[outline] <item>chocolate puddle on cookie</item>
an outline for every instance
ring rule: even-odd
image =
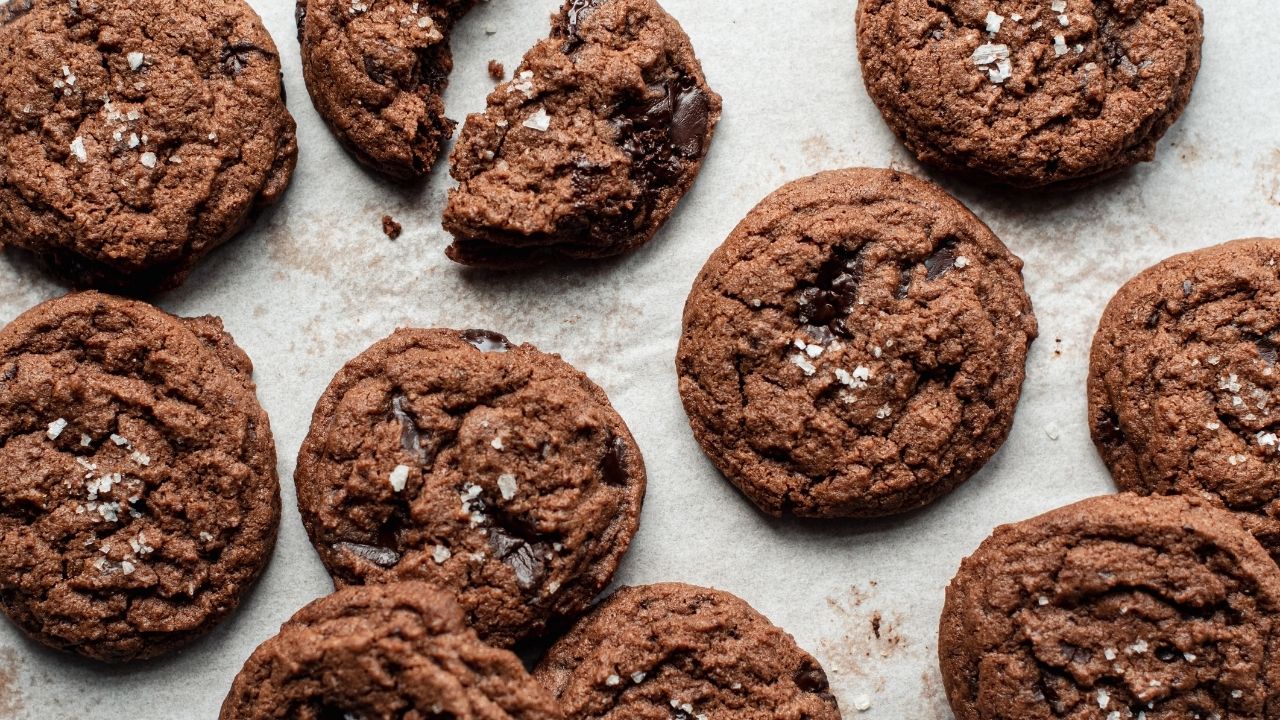
[[[795,316],[803,325],[847,337],[852,337],[845,323],[856,304],[858,286],[861,276],[861,262],[865,245],[855,250],[840,248],[835,250],[819,269],[815,280],[810,284],[799,289]]]

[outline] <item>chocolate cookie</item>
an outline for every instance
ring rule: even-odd
[[[1268,720],[1280,719],[1280,667],[1274,659],[1280,650],[1280,572],[1261,547],[1229,515],[1194,500],[1124,495],[1090,499],[1018,524],[1001,527],[962,566],[949,587],[941,622],[939,649],[945,687],[957,720],[984,720],[994,718],[1100,720],[1132,719],[1171,720],[1246,718]]]
[[[289,183],[297,153],[294,122],[285,106],[276,47],[256,14],[241,0],[144,0],[58,3],[17,0],[0,6],[0,174],[0,243],[30,251],[72,282],[140,294],[179,285],[201,257],[245,228],[258,208],[278,201]]]
[[[1089,409],[1094,441],[1120,488],[1142,494],[1182,494],[1203,498],[1237,513],[1240,520],[1276,558],[1280,558],[1280,489],[1273,480],[1280,467],[1277,440],[1280,422],[1272,403],[1280,400],[1280,376],[1275,369],[1280,338],[1280,239],[1238,241],[1170,258],[1130,280],[1109,303],[1094,339],[1089,378]]]
[[[551,36],[528,52],[513,79],[490,94],[486,112],[468,118],[452,156],[452,175],[461,184],[450,193],[443,226],[456,237],[447,252],[450,258],[464,264],[497,267],[527,265],[555,257],[585,259],[614,256],[644,244],[660,229],[691,185],[709,148],[722,101],[708,86],[691,44],[679,24],[652,0],[568,0],[554,21]]]
[[[274,445],[267,416],[256,401],[251,362],[214,317],[179,319],[143,303],[83,292],[44,302],[0,330],[0,608],[23,630],[40,643],[104,661],[125,661],[159,656],[193,640],[234,610],[264,567],[274,546],[280,508]]]
[[[1080,185],[1154,158],[1158,141],[1186,108],[1200,66],[1203,16],[1195,0],[1118,2],[1093,0],[859,0],[858,47],[866,89],[897,136],[924,163],[994,182],[1029,188],[1061,184]]]
[[[558,358],[485,331],[401,330],[367,350],[340,371],[320,400],[299,457],[296,479],[299,505],[309,535],[338,586],[422,579],[455,593],[470,622],[487,641],[505,646],[542,632],[548,619],[579,614],[609,583],[638,526],[646,479],[642,457],[631,435],[599,386]]]
[[[257,648],[241,670],[221,708],[220,720],[429,720],[448,718],[462,720],[559,720],[564,717],[551,698],[526,672],[516,655],[484,645],[464,622],[464,614],[448,594],[424,583],[395,583],[391,585],[348,588],[307,605],[282,626],[280,632]]]
[[[455,130],[455,123],[446,117],[442,98],[453,64],[448,38],[456,21],[475,4],[473,0],[298,0],[296,12],[305,81],[316,109],[338,139],[359,161],[379,172],[399,179],[413,179],[428,173]]]
[[[841,716],[824,671],[815,659],[796,645],[792,637],[772,624],[742,600],[725,592],[674,583],[620,589],[578,624],[547,653],[534,675],[560,702],[567,716],[581,720],[612,719],[694,720],[698,718],[733,718],[737,720],[838,720]]]
[[[785,185],[757,206],[704,265],[688,299],[677,363],[681,393],[696,439],[722,472],[766,513],[819,517],[875,517],[917,509],[951,490],[981,468],[1007,438],[1020,393],[1026,355],[1038,329],[1021,277],[1021,264],[978,218],[939,188],[911,176],[884,170],[854,169],[824,173]]]

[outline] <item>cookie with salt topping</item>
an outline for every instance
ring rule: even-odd
[[[255,397],[251,362],[214,317],[176,318],[145,304],[90,292],[48,301],[21,315],[0,332],[0,609],[33,639],[52,647],[104,661],[121,662],[157,657],[190,643],[232,612],[262,571],[273,549],[280,511],[274,444],[268,419]]]
[[[427,175],[452,135],[456,124],[446,116],[442,97],[453,66],[449,37],[457,21],[473,6],[476,0],[298,0],[296,14],[304,78],[315,108],[338,140],[363,164],[390,177],[407,180]]]
[[[968,209],[935,185],[889,170],[851,169],[818,174],[786,185],[756,206],[706,262],[687,299],[677,362],[680,392],[696,439],[723,474],[761,509],[770,514],[815,517],[878,517],[921,508],[966,481],[996,453],[1009,433],[1020,394],[1028,349],[1038,330],[1021,275],[1022,262]]]
[[[200,258],[250,224],[256,211],[279,200],[290,181],[297,153],[294,121],[286,108],[277,49],[258,17],[243,0],[144,0],[58,3],[18,0],[0,5],[0,173],[0,244],[28,250],[73,284],[136,294],[180,285]]]
[[[446,252],[453,261],[469,265],[503,268],[520,267],[557,259],[594,259],[619,255],[645,244],[657,233],[692,186],[710,149],[723,102],[708,84],[692,44],[679,23],[654,0],[567,0],[553,20],[551,35],[528,52],[511,80],[491,92],[485,112],[468,117],[451,158],[451,173],[460,185],[450,192],[442,223],[455,239]]]
[[[1280,488],[1274,480],[1280,461],[1277,437],[1280,429],[1280,374],[1276,367],[1280,330],[1280,239],[1240,240],[1171,257],[1129,280],[1108,304],[1093,341],[1088,386],[1090,420],[1094,441],[1120,489],[1145,494],[1181,494],[1205,499],[1233,512],[1275,557],[1280,558]]]
[[[991,718],[1110,720],[1179,720],[1241,718],[1272,720],[1279,717],[1280,671],[1273,659],[1280,650],[1280,571],[1261,546],[1228,514],[1200,500],[1124,495],[1089,499],[1016,524],[1000,527],[964,562],[948,588],[940,625],[939,650],[943,681],[956,720],[987,720]]]
[[[627,427],[600,388],[561,359],[486,331],[402,329],[368,349],[340,371],[318,402],[295,476],[302,519],[321,558],[339,587],[419,579],[452,591],[482,638],[504,647],[542,632],[549,620],[579,614],[609,583],[637,528],[647,479],[641,454]]]
[[[823,667],[786,633],[741,599],[726,592],[676,583],[622,588],[595,608],[548,651],[534,674],[562,705],[568,717],[584,720],[639,718],[658,720],[698,720],[704,718],[733,718],[737,720],[838,720],[841,716]]]
[[[220,720],[367,720],[435,720],[447,718],[486,720],[564,720],[562,712],[511,652],[485,645],[466,624],[466,616],[448,593],[427,584],[413,582],[347,588],[303,607],[278,632],[255,650],[237,676],[219,714]]]
[[[1027,188],[1087,184],[1154,157],[1158,142],[1187,107],[1202,58],[1203,15],[1195,0],[1124,3],[1098,0],[860,0],[857,15],[859,56],[866,88],[892,130],[923,163],[993,182]]]

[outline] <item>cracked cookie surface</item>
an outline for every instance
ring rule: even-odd
[[[277,50],[258,17],[242,0],[154,0],[56,3],[19,0],[0,6],[0,44],[6,51],[0,61],[0,243],[28,250],[73,283],[132,293],[147,293],[179,285],[201,257],[245,228],[258,208],[277,202],[289,183],[297,153],[294,121],[285,106]]]
[[[922,507],[966,480],[995,453],[1009,433],[1025,372],[1025,358],[1038,329],[1021,277],[1021,264],[978,218],[939,188],[909,175],[884,170],[856,169],[821,173],[786,185],[754,208],[704,266],[688,298],[677,362],[680,390],[696,439],[726,477],[767,513],[818,517],[876,517]]]
[[[894,132],[922,162],[982,179],[1022,187],[1085,184],[1154,157],[1158,141],[1187,107],[1200,64],[1204,17],[1193,0],[860,0],[858,12],[858,48],[866,88]]]
[[[456,123],[446,117],[442,98],[453,64],[448,38],[457,20],[474,5],[475,0],[300,0],[296,10],[305,81],[316,109],[336,137],[361,162],[379,172],[400,179],[413,179],[428,174],[453,133]]]
[[[1185,720],[1197,718],[1273,720],[1280,717],[1280,634],[1276,618],[1280,603],[1280,572],[1260,545],[1226,513],[1193,499],[1120,495],[1087,500],[1014,525],[1001,527],[963,564],[948,589],[940,628],[939,649],[944,683],[957,720],[1001,718],[1096,720]]]
[[[483,639],[504,646],[541,633],[549,619],[579,614],[608,585],[637,528],[646,480],[641,454],[625,424],[597,385],[558,358],[486,331],[400,330],[363,353],[341,370],[319,402],[300,454],[296,478],[300,510],[312,541],[338,586],[420,579],[452,591]]]
[[[720,115],[721,98],[710,89],[689,40],[679,24],[653,0],[569,0],[553,20],[552,35],[529,51],[512,79],[491,93],[485,113],[469,116],[452,156],[452,174],[460,185],[450,192],[443,225],[456,238],[446,253],[459,263],[492,267],[518,267],[557,258],[593,259],[617,255],[645,244],[667,220],[698,174]]]
[[[840,714],[822,667],[789,636],[739,598],[724,592],[679,583],[622,588],[602,603],[553,646],[535,671],[535,677],[555,695],[569,717],[585,720],[689,720],[724,717],[742,720],[839,720]]]
[[[527,673],[517,657],[507,651],[486,646],[464,622],[464,614],[447,593],[425,583],[407,582],[344,589],[304,607],[282,626],[280,632],[257,648],[239,673],[221,709],[220,720],[442,720],[448,718],[484,720],[560,720],[563,716],[551,698]]]
[[[251,363],[214,317],[178,319],[143,303],[83,292],[39,305],[0,330],[0,606],[17,625],[41,643],[100,660],[123,661],[159,656],[193,640],[235,609],[266,563],[274,545],[280,510],[274,446],[268,421],[255,396]]]
[[[1241,240],[1169,258],[1127,282],[1108,305],[1094,339],[1089,376],[1089,404],[1093,439],[1120,488],[1142,494],[1181,494],[1208,499],[1233,512],[1274,556],[1280,557],[1280,489],[1273,480],[1280,463],[1277,445],[1280,421],[1272,402],[1280,398],[1280,375],[1275,368],[1280,337],[1280,239]]]

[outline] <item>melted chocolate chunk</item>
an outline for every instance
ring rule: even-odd
[[[238,76],[249,63],[253,55],[270,56],[267,51],[251,43],[233,43],[224,48],[221,55],[220,64],[225,74],[232,76]]]
[[[609,441],[602,464],[602,470],[604,481],[609,485],[622,486],[628,483],[629,479],[626,464],[627,445],[623,439],[615,436]]]
[[[955,240],[948,240],[943,243],[925,260],[926,276],[928,280],[936,280],[953,268],[959,255]]]
[[[382,567],[394,567],[399,561],[401,556],[398,552],[389,548],[349,542],[338,542],[333,546],[336,550],[349,552]]]
[[[799,293],[797,316],[802,324],[817,327],[824,327],[834,334],[850,336],[844,322],[856,303],[858,283],[860,279],[861,249],[854,251],[840,249],[822,265],[813,285],[803,288]]]
[[[632,160],[632,179],[644,189],[644,207],[637,212],[632,224],[641,224],[646,220],[655,200],[653,189],[670,185],[678,179],[689,158],[695,158],[701,154],[708,126],[710,105],[706,96],[690,77],[681,76],[653,89],[662,92],[655,98],[643,98],[623,105],[611,121],[618,134],[618,145]]]
[[[806,692],[821,694],[826,694],[829,689],[829,683],[828,678],[824,670],[820,667],[814,666],[810,666],[797,673],[794,678],[796,685],[802,690]]]
[[[499,353],[506,352],[515,346],[504,336],[491,331],[475,329],[462,331],[462,338],[474,347],[483,352],[495,352]]]
[[[497,527],[489,529],[489,544],[497,557],[514,571],[518,587],[527,592],[540,584],[546,573],[544,558],[547,548],[541,543],[531,543],[512,535],[502,528]]]
[[[1255,340],[1255,344],[1258,350],[1260,358],[1269,366],[1275,366],[1278,359],[1278,351],[1277,347],[1270,338],[1259,338]]]
[[[408,410],[408,398],[400,393],[392,398],[392,414],[401,426],[400,444],[405,451],[413,455],[419,464],[428,465],[434,460],[429,444],[428,438],[424,437],[418,428],[415,420]]]

